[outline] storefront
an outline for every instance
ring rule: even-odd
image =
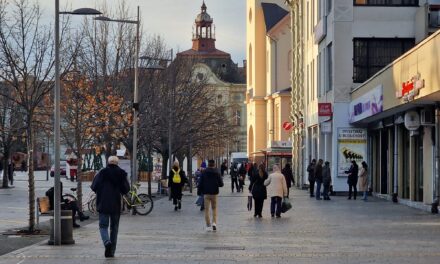
[[[438,190],[438,173],[435,168],[437,147],[436,142],[440,142],[439,131],[439,121],[436,117],[440,112],[440,53],[438,49],[440,45],[440,32],[438,31],[383,69],[352,92],[349,108],[349,119],[352,126],[367,130],[367,151],[366,160],[369,165],[369,177],[371,190],[377,195],[409,204],[430,205],[437,196]]]

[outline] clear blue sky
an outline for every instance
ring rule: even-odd
[[[134,19],[136,15],[136,9],[138,5],[140,6],[141,18],[143,25],[144,33],[149,35],[154,34],[159,34],[164,38],[168,46],[176,51],[178,50],[183,51],[191,48],[192,28],[196,15],[200,12],[200,8],[202,4],[202,0],[125,0]],[[205,0],[207,7],[207,12],[213,17],[216,28],[216,48],[231,54],[233,60],[241,65],[246,56],[245,49],[246,34],[245,23],[245,8],[246,4],[244,0]],[[73,8],[88,7],[97,8],[104,0],[60,0],[60,5],[62,8],[68,6]],[[55,0],[33,0],[39,2],[43,8],[45,20],[53,18]],[[108,8],[114,11],[117,7],[120,0],[106,0]]]

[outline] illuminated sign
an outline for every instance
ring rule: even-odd
[[[318,116],[332,116],[332,110],[331,103],[318,103]]]

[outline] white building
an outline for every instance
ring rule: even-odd
[[[427,22],[427,8],[425,0],[397,0],[393,1],[383,0],[292,0],[288,1],[292,11],[293,44],[292,101],[293,106],[292,115],[295,128],[293,132],[294,146],[293,155],[299,158],[294,161],[294,168],[298,176],[297,184],[308,185],[307,174],[305,169],[313,158],[330,161],[334,191],[346,191],[347,187],[345,170],[349,168],[349,160],[355,159],[359,162],[367,159],[367,129],[353,129],[349,122],[348,111],[351,91],[424,38],[428,33]]]

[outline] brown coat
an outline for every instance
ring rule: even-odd
[[[362,192],[364,191],[368,191],[368,174],[366,169],[365,168],[361,168],[359,172],[359,181],[358,191]]]

